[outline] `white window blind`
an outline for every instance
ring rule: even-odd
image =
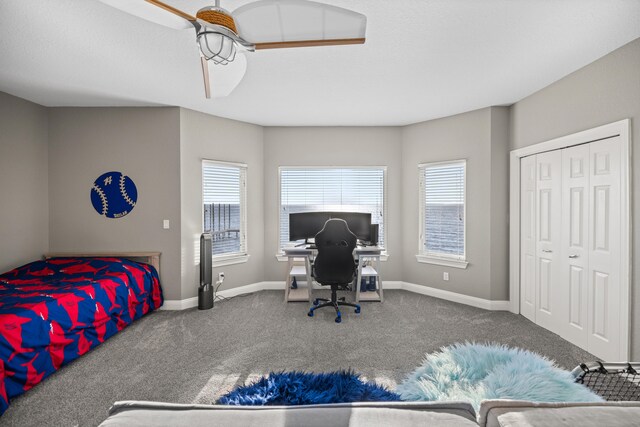
[[[461,260],[465,260],[465,183],[466,161],[456,161],[444,163],[420,165],[421,219],[420,242],[420,253],[428,256],[452,258]]]
[[[385,191],[384,187],[386,167],[354,167],[350,168],[320,167],[310,168],[280,167],[280,249],[289,239],[289,213],[325,211],[372,213],[371,220],[373,224],[379,224],[379,245],[384,246],[385,227],[384,222]]]
[[[203,160],[202,166],[203,186],[203,231],[212,234],[212,251],[214,256],[226,256],[240,254],[246,254],[246,212],[246,166]]]

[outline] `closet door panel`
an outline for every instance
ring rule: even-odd
[[[621,189],[620,148],[619,137],[590,143],[590,207],[588,255],[589,259],[588,272],[589,289],[588,304],[589,318],[588,351],[605,361],[620,361],[620,319],[619,312],[621,301],[620,289],[621,223]]]
[[[537,173],[536,190],[536,323],[560,335],[562,328],[560,299],[561,271],[561,190],[562,178],[561,174],[562,164],[561,152],[557,150],[536,155],[536,169]]]
[[[536,311],[536,155],[527,157],[521,159],[521,181],[520,202],[521,222],[520,226],[521,240],[521,258],[520,281],[521,285],[520,300],[520,311],[523,316],[534,322],[536,321],[535,315]]]
[[[561,335],[569,341],[583,348],[587,348],[588,338],[588,248],[589,222],[589,145],[581,145],[562,150],[562,221],[561,282],[559,298],[560,314],[562,321]]]

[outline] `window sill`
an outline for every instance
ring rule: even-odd
[[[212,257],[212,267],[219,267],[224,266],[244,263],[248,262],[250,255],[248,254],[243,254],[239,255],[235,255],[226,257]]]
[[[423,263],[445,266],[449,267],[462,269],[466,269],[468,265],[468,262],[461,260],[445,258],[431,256],[418,254],[416,258],[418,262]]]
[[[279,262],[284,262],[288,261],[288,257],[282,254],[276,254],[275,256]],[[387,261],[390,255],[387,253],[382,253],[380,256],[380,260],[384,262]],[[296,257],[303,258],[299,256],[298,256]]]

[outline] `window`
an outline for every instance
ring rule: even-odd
[[[448,162],[425,164],[419,166],[420,184],[420,243],[418,261],[455,267],[466,268],[467,264],[465,258],[465,190],[466,160]]]
[[[246,175],[247,169],[246,165],[218,162],[203,159],[202,165],[203,187],[203,231],[212,234],[212,250],[214,262],[233,259],[237,262],[245,262],[247,257],[246,230]]]
[[[372,223],[379,224],[379,245],[384,247],[385,226],[384,222],[385,212],[385,185],[386,167],[308,167],[304,168],[294,167],[280,167],[280,181],[279,250],[289,239],[289,213],[324,211],[355,212],[372,213]]]

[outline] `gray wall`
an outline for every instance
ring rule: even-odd
[[[402,281],[402,193],[402,159],[401,128],[395,127],[266,127],[264,138],[264,186],[265,196],[264,211],[265,261],[264,280],[275,281],[284,281],[286,263],[277,261],[276,256],[278,245],[279,192],[278,167],[284,166],[387,166],[387,216],[385,224],[387,228],[387,249],[390,257],[382,266],[383,280]]]
[[[49,141],[50,251],[161,251],[161,277],[165,299],[181,299],[180,226],[180,116],[178,108],[51,108],[49,118]],[[130,177],[137,185],[138,197],[136,207],[124,218],[110,219],[97,214],[90,201],[90,191],[95,178],[108,171],[119,171]],[[162,229],[163,219],[169,219],[172,224],[169,230]]]
[[[404,248],[403,281],[486,299],[505,300],[508,296],[508,281],[507,260],[501,259],[508,251],[507,224],[508,195],[501,192],[508,177],[506,161],[507,153],[508,112],[506,108],[487,108],[480,110],[407,126],[402,129],[403,209],[403,244]],[[454,160],[467,160],[466,217],[466,250],[468,265],[466,270],[418,262],[415,256],[418,252],[419,234],[419,183],[418,164]],[[442,274],[449,271],[450,281],[444,281]]]
[[[507,300],[509,296],[509,183],[509,121],[510,109],[506,107],[491,107],[491,162],[490,166],[491,176],[490,197],[491,203],[490,207],[491,211],[491,270],[490,281],[491,291],[489,300]]]
[[[491,160],[491,154],[488,148],[490,144],[491,119],[490,108],[407,126],[403,130],[402,138],[403,142],[403,224],[404,266],[403,281],[437,288],[486,299],[490,298],[490,259],[489,242],[491,237],[490,228],[490,212],[488,199],[491,180],[488,166]],[[428,264],[418,262],[415,256],[418,252],[419,236],[419,182],[418,165],[422,163],[467,159],[466,218],[466,252],[469,265],[465,270]],[[448,282],[443,280],[443,271],[448,271],[451,276]]]
[[[632,124],[632,169],[633,181],[632,188],[634,196],[640,194],[640,147],[640,38],[632,42],[513,105],[511,109],[511,148],[515,149],[630,117]],[[638,253],[640,242],[640,197],[633,197],[633,246],[634,250],[632,292],[632,359],[637,360],[640,356],[640,327],[635,326],[640,323],[640,292],[638,288],[638,271],[640,271],[640,257]]]
[[[48,204],[48,117],[46,108],[7,94],[0,92],[0,269],[0,273],[42,257],[49,247]]]
[[[264,198],[263,173],[263,128],[259,126],[217,117],[185,109],[180,109],[180,143],[182,231],[181,253],[182,273],[182,291],[181,295],[183,299],[196,296],[199,282],[199,241],[202,230],[202,159],[234,162],[247,164],[247,232],[249,260],[245,263],[214,268],[214,279],[221,270],[225,273],[225,282],[221,290],[264,281],[264,218],[263,214]]]

